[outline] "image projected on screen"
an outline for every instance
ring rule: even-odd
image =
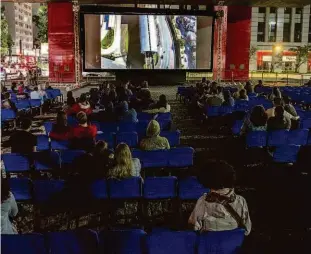
[[[211,69],[211,54],[212,28],[213,18],[205,16],[187,16],[165,15],[116,15],[94,14],[88,14],[84,15],[85,31],[85,69],[192,69]]]

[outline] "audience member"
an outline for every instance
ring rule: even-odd
[[[298,117],[298,116],[297,112],[295,108],[291,103],[291,98],[289,96],[285,95],[283,97],[284,107],[285,111],[292,115],[292,116],[297,117]]]
[[[134,108],[130,109],[128,103],[125,101],[124,101],[119,105],[118,110],[119,108],[118,120],[124,122],[134,123],[138,122],[137,115],[137,113]]]
[[[163,93],[161,96],[160,94],[159,100],[158,102],[152,105],[151,104],[151,109],[145,110],[142,111],[144,112],[153,114],[158,113],[165,113],[170,112],[170,106],[167,102],[166,96]]]
[[[112,102],[109,102],[105,108],[105,110],[99,111],[96,115],[98,116],[94,117],[100,122],[116,122],[118,118],[117,117],[116,113],[114,109],[114,106]]]
[[[289,130],[291,127],[291,122],[290,118],[285,115],[286,111],[284,110],[283,106],[279,106],[275,107],[275,116],[269,118],[268,123],[268,131],[280,130],[285,129]]]
[[[36,136],[31,133],[30,134],[30,130],[32,125],[32,120],[28,118],[22,118],[20,122],[20,125],[21,129],[20,130],[16,130],[10,137],[9,144],[10,142],[11,148],[11,152],[13,153],[17,153],[28,154],[33,152],[36,151],[37,141],[37,140]]]
[[[232,96],[230,91],[229,90],[225,90],[223,93],[224,101],[222,105],[224,106],[228,106],[233,107],[235,104],[234,98]]]
[[[218,92],[217,88],[213,90],[212,90],[210,95],[207,96],[205,104],[208,106],[220,106],[222,105],[224,100],[223,99]]]
[[[273,87],[272,93],[269,95],[269,99],[272,101],[274,101],[275,97],[276,98],[282,99],[282,95],[278,87]]]
[[[244,87],[244,88],[246,91],[247,95],[254,94],[254,88],[251,82],[252,81],[247,81]]]
[[[203,194],[203,196],[199,198],[193,211],[189,219],[189,224],[197,231],[217,231],[232,230],[238,228],[245,228],[245,235],[249,235],[252,226],[246,201],[242,196],[235,194],[234,188],[236,177],[234,169],[226,163],[222,161],[208,161],[201,169],[199,175],[199,180],[206,188],[210,188],[210,192]]]
[[[268,118],[274,117],[275,115],[275,108],[278,106],[283,106],[283,102],[281,98],[277,97],[275,99],[274,97],[273,104],[274,106],[271,108],[266,110],[266,112],[268,116]],[[286,111],[285,110],[284,115],[285,117],[291,120],[298,120],[299,118],[299,116],[294,116],[289,113]]]
[[[39,87],[35,87],[33,91],[31,92],[30,93],[30,98],[34,100],[39,100],[43,101],[43,96],[39,93],[38,88]]]
[[[18,233],[15,227],[11,221],[17,214],[18,212],[18,207],[13,194],[10,190],[10,188],[9,183],[7,178],[1,177],[1,234],[16,234]]]
[[[50,131],[49,136],[51,139],[58,140],[68,140],[69,138],[70,133],[71,129],[68,125],[67,122],[67,116],[64,111],[59,111],[56,118],[56,122],[57,123],[53,124],[51,132]]]
[[[76,103],[75,97],[74,99],[72,91],[68,91],[67,94],[67,104],[70,108],[71,107]]]
[[[2,106],[0,106],[4,109],[11,109],[15,111],[16,113],[17,111],[17,109],[15,104],[11,99],[11,94],[9,92],[5,92],[3,96],[4,96],[4,100],[2,100]]]
[[[18,93],[17,85],[16,82],[12,82],[11,89],[13,93]]]
[[[245,89],[241,89],[239,93],[239,98],[237,99],[241,100],[248,101],[249,99]]]
[[[67,111],[67,115],[75,115],[81,111],[89,115],[92,113],[92,109],[89,102],[88,102],[86,94],[81,94],[80,99],[79,97],[79,102],[75,104]]]
[[[95,148],[93,154],[93,162],[95,166],[96,172],[96,178],[100,178],[107,177],[108,171],[111,167],[112,167],[113,163],[114,154],[108,149],[108,145],[109,144],[104,141],[98,141],[95,146]]]
[[[160,136],[160,127],[159,123],[155,120],[151,120],[148,125],[146,133],[146,137],[142,139],[141,143],[140,144],[140,148],[143,150],[153,150],[166,149],[170,149],[170,146],[168,141],[167,138],[163,137]]]
[[[266,131],[267,129],[267,125],[268,117],[263,106],[259,105],[258,105],[253,108],[251,113],[249,117],[246,117],[241,130],[241,135],[248,133],[250,131]]]
[[[255,86],[254,91],[257,93],[259,93],[259,88],[260,90],[263,86],[264,88],[262,80],[259,80],[257,85]]]
[[[136,177],[140,176],[141,166],[140,160],[136,158],[132,158],[132,155],[130,149],[127,144],[121,143],[116,148],[114,156],[114,166],[110,169],[108,173],[108,177],[113,178],[121,179],[131,177]]]

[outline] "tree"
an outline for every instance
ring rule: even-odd
[[[48,41],[48,12],[47,5],[43,5],[39,7],[37,15],[33,15],[32,22],[35,24],[38,29],[38,33],[37,37],[41,43],[47,43]]]
[[[250,60],[254,58],[258,49],[259,48],[253,45],[251,45],[249,52],[249,58]]]
[[[3,55],[7,54],[8,48],[8,38],[9,34],[8,27],[8,23],[4,14],[5,9],[4,6],[1,6],[1,35],[0,54]]]
[[[299,70],[300,66],[308,61],[308,57],[309,53],[311,50],[311,45],[309,44],[302,46],[298,46],[294,48],[290,48],[289,51],[296,53],[296,59],[295,68],[295,72],[299,72]]]

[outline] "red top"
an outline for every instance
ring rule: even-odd
[[[67,132],[59,133],[51,131],[49,134],[49,137],[52,139],[63,141],[65,141],[69,139],[70,132]]]
[[[90,106],[89,107],[85,106],[84,107],[78,103],[74,104],[67,112],[67,115],[70,115],[79,113],[81,111],[85,112],[88,115],[92,113],[92,110]]]
[[[70,137],[73,138],[95,138],[95,137],[97,134],[97,127],[94,125],[88,125],[87,127],[79,126],[81,125],[74,127],[73,127],[70,133]]]

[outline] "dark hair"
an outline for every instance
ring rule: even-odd
[[[29,118],[22,118],[20,122],[20,125],[23,130],[25,130],[29,129],[32,125],[32,120]]]
[[[159,96],[159,100],[157,104],[158,109],[159,108],[163,107],[166,108],[167,106],[167,100],[165,95],[163,94]]]
[[[245,91],[245,89],[241,89],[239,93],[239,98],[242,99],[247,99],[246,89]]]
[[[104,141],[101,140],[97,142],[95,146],[94,153],[94,155],[99,155],[106,154],[106,153],[108,149],[108,143]]]
[[[262,84],[263,82],[264,81],[260,80],[259,79],[258,84]]]
[[[67,124],[67,116],[65,112],[63,111],[59,111],[57,114],[56,120],[56,124],[53,125],[52,131],[58,133],[63,133],[68,131],[69,129],[68,125]]]
[[[266,125],[268,119],[268,115],[267,115],[263,106],[262,105],[258,105],[253,108],[250,116],[250,120],[253,125],[257,127]]]
[[[284,103],[286,104],[290,104],[291,100],[291,99],[288,95],[284,95],[283,98]]]
[[[246,89],[247,94],[255,92],[254,91],[254,89],[251,82],[249,81],[247,81],[245,85],[245,91]]]
[[[228,104],[230,104],[230,100],[229,102],[230,98],[232,98],[231,92],[229,90],[225,90],[223,91],[224,101]]]
[[[198,176],[199,181],[204,187],[209,188],[216,190],[222,189],[225,188],[233,188],[235,184],[236,178],[236,174],[234,168],[226,162],[221,160],[209,160],[206,162],[202,163]]]
[[[87,101],[87,95],[84,93],[83,92],[80,96],[79,101],[80,102],[82,103]]]
[[[206,77],[203,77],[202,79],[202,83],[205,83],[206,81]]]
[[[109,93],[109,100],[113,102],[117,99],[117,94],[115,89],[111,89]]]
[[[38,87],[36,87],[35,86],[34,91],[38,91]]]
[[[67,98],[73,98],[73,92],[72,91],[68,91],[67,94]]]
[[[223,87],[219,86],[217,86],[217,93],[219,94],[223,92]]]
[[[142,84],[142,88],[148,88],[148,81],[143,81]]]
[[[8,179],[3,177],[2,175],[1,178],[1,203],[2,203],[7,200],[10,196],[10,188]]]
[[[85,112],[81,111],[78,113],[77,113],[76,117],[78,121],[79,124],[83,124],[87,123],[87,116]]]
[[[6,92],[5,92],[3,96],[4,96],[4,99],[9,99],[10,97],[10,93]]]
[[[283,105],[282,104],[282,99],[278,97],[276,97],[276,99],[275,97],[273,101],[274,105],[279,106]]]
[[[279,119],[283,119],[284,115],[284,110],[283,106],[277,106],[275,109],[275,118]]]

